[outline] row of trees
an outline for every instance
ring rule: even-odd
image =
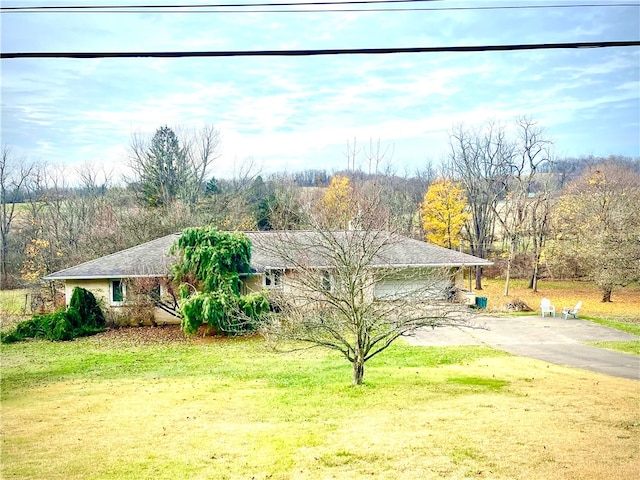
[[[128,151],[132,176],[121,183],[109,173],[82,166],[74,172],[79,181],[70,185],[69,172],[57,165],[39,165],[16,157],[8,146],[3,147],[0,174],[2,205],[0,224],[1,256],[0,286],[5,289],[20,280],[33,281],[47,273],[192,226],[213,225],[221,230],[302,229],[310,225],[310,213],[324,216],[330,229],[358,228],[365,204],[375,204],[380,228],[466,251],[480,257],[495,259],[505,280],[505,296],[509,293],[510,277],[527,275],[533,289],[541,275],[580,277],[600,282],[606,300],[610,300],[613,288],[638,279],[637,230],[638,177],[640,169],[639,159],[611,158],[554,159],[551,143],[535,122],[523,117],[510,127],[491,122],[475,128],[456,125],[450,135],[450,157],[437,169],[428,164],[421,171],[397,174],[388,151],[373,143],[361,148],[350,142],[347,151],[348,169],[331,174],[319,170],[263,176],[250,160],[235,168],[232,178],[213,179],[208,172],[219,156],[220,134],[212,125],[195,132],[178,131],[163,125],[151,136],[134,133]],[[607,214],[593,213],[598,198]],[[480,270],[476,274],[476,288],[482,288]],[[607,269],[600,268],[604,257],[609,258]],[[363,162],[366,171],[356,165]]]
[[[529,287],[536,290],[543,266],[546,276],[581,278],[593,281],[601,288],[604,302],[610,301],[613,288],[640,281],[640,232],[637,206],[640,202],[640,161],[612,156],[606,159],[589,157],[577,162],[573,159],[559,161],[553,157],[552,145],[534,121],[521,117],[510,130],[491,121],[477,130],[458,125],[451,134],[451,154],[443,173],[444,179],[434,183],[427,192],[422,206],[423,226],[430,241],[452,248],[464,241],[474,255],[493,259],[501,265],[500,273],[505,279],[504,296],[508,295],[514,263],[519,259],[525,259],[526,274],[530,280]],[[475,289],[482,289],[481,272],[477,269]]]
[[[1,259],[0,288],[9,288],[23,281],[34,281],[47,273],[138,244],[191,226],[214,225],[223,230],[286,229],[303,228],[305,221],[302,206],[317,203],[332,176],[325,171],[311,170],[303,172],[262,175],[250,160],[234,167],[232,178],[213,179],[208,172],[217,154],[218,133],[211,127],[181,138],[169,127],[160,127],[150,139],[138,133],[133,135],[130,150],[131,177],[117,180],[111,172],[84,165],[74,169],[31,162],[14,154],[9,146],[3,147],[0,169],[2,208],[0,221]],[[400,218],[409,229],[412,215],[431,178],[422,176],[404,177],[388,174],[376,176],[378,184],[383,177],[389,207],[399,213],[388,218]]]

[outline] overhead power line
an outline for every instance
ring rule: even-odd
[[[108,10],[117,9],[128,10],[137,9],[141,10],[170,9],[179,10],[239,7],[296,6],[303,6],[353,4],[383,4],[406,3],[426,3],[439,2],[444,0],[347,0],[343,1],[337,0],[314,0],[307,2],[259,2],[227,3],[203,4],[185,4],[163,5],[79,5],[75,6],[71,5],[61,6],[50,5],[38,6],[20,6],[0,7],[0,10],[7,11],[42,11],[55,10],[59,11],[72,10]]]
[[[499,45],[470,46],[387,48],[329,49],[289,50],[210,51],[139,52],[22,52],[0,53],[0,59],[33,58],[74,58],[79,59],[102,58],[172,58],[195,57],[233,57],[256,56],[304,56],[365,54],[363,55],[409,53],[465,52],[509,51],[530,50],[603,48],[640,46],[640,41],[587,42]]]
[[[337,8],[333,9],[317,8],[306,8],[313,7],[351,5],[394,4],[409,4],[438,2],[443,0],[319,0],[307,2],[263,2],[241,3],[193,4],[161,5],[98,5],[58,6],[49,5],[43,6],[20,6],[0,7],[0,12],[5,13],[147,13],[183,14],[188,13],[274,13],[343,12],[412,11],[454,11],[477,10],[509,10],[532,9],[585,8],[640,7],[639,3],[604,3],[540,5],[536,4],[530,5],[524,4],[484,6],[480,5],[461,7],[419,7],[397,8],[363,8],[351,9]],[[218,10],[224,8],[236,8],[242,10]],[[275,9],[271,7],[295,7],[286,9]],[[258,7],[261,9],[245,10],[250,7]]]

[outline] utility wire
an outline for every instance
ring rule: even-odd
[[[24,6],[0,7],[0,12],[7,13],[147,13],[167,13],[174,14],[197,13],[269,13],[348,12],[406,11],[435,11],[502,10],[576,8],[585,8],[640,7],[639,3],[606,3],[542,5],[508,5],[486,6],[447,7],[378,8],[374,9],[363,8],[353,9],[293,8],[282,10],[273,9],[270,7],[314,7],[330,5],[334,6],[345,5],[394,4],[402,3],[407,4],[441,1],[443,0],[349,0],[343,1],[326,0],[322,1],[300,2],[258,3],[230,3],[191,5],[123,5],[117,6],[95,5],[63,6]],[[261,7],[259,10],[244,10],[248,7]],[[223,8],[239,8],[243,10],[217,10]]]
[[[305,56],[365,54],[363,55],[408,53],[464,52],[508,51],[531,50],[601,48],[640,46],[640,41],[587,42],[501,45],[467,46],[431,47],[386,48],[332,49],[286,50],[212,51],[134,52],[30,52],[0,53],[0,59],[49,58],[71,58],[80,59],[103,58],[171,58],[194,57],[235,57],[258,56]]]
[[[15,11],[34,10],[65,10],[74,9],[91,10],[95,9],[99,10],[114,9],[182,9],[232,7],[256,7],[279,6],[300,6],[354,4],[380,4],[403,3],[429,3],[444,0],[347,0],[343,1],[335,0],[318,0],[307,2],[279,2],[233,3],[199,4],[154,5],[79,5],[55,6],[51,5],[41,6],[20,6],[0,7],[0,10]]]

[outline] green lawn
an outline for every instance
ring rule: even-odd
[[[28,299],[27,297],[29,290],[27,289],[17,289],[13,290],[0,290],[0,314],[5,315],[20,315],[29,310],[31,306],[27,303]]]
[[[602,342],[589,342],[589,345],[592,345],[601,348],[618,351],[631,354],[640,356],[640,341],[604,341]]]
[[[437,348],[412,347],[400,342],[367,364],[364,387],[351,387],[351,366],[336,354],[316,349],[284,354],[270,351],[259,337],[247,339],[182,340],[163,336],[170,329],[128,329],[68,342],[33,341],[1,346],[2,478],[43,479],[202,479],[449,478],[631,478],[640,460],[640,395],[637,382],[548,364],[481,347]]]
[[[624,321],[614,320],[605,319],[596,317],[579,317],[604,326],[612,328],[629,333],[640,336],[640,323],[632,323]]]

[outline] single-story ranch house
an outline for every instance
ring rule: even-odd
[[[67,303],[75,287],[82,287],[93,292],[97,299],[101,299],[104,305],[116,311],[125,304],[127,297],[127,284],[136,279],[166,279],[174,259],[168,252],[181,233],[175,233],[99,258],[44,276],[45,281],[64,281]],[[375,268],[384,268],[387,273],[383,278],[375,283],[373,295],[380,299],[392,299],[400,292],[419,289],[421,282],[427,283],[423,273],[430,269],[444,267],[454,272],[453,280],[448,279],[447,290],[462,289],[462,268],[492,265],[489,261],[477,257],[402,236],[385,232],[384,234],[394,238],[385,244],[384,255],[377,255],[368,267]],[[320,256],[310,253],[320,233],[310,231],[257,231],[245,233],[251,243],[252,249],[250,268],[252,272],[243,279],[243,291],[293,288],[293,281],[287,286],[288,280],[295,270],[281,255],[283,242],[289,250],[297,248],[304,252],[309,261],[319,263],[310,267],[328,270]],[[156,323],[177,323],[181,320],[161,301],[156,304],[154,314]],[[168,298],[160,281],[155,292],[158,299]],[[331,235],[347,235],[349,232],[332,232]]]

